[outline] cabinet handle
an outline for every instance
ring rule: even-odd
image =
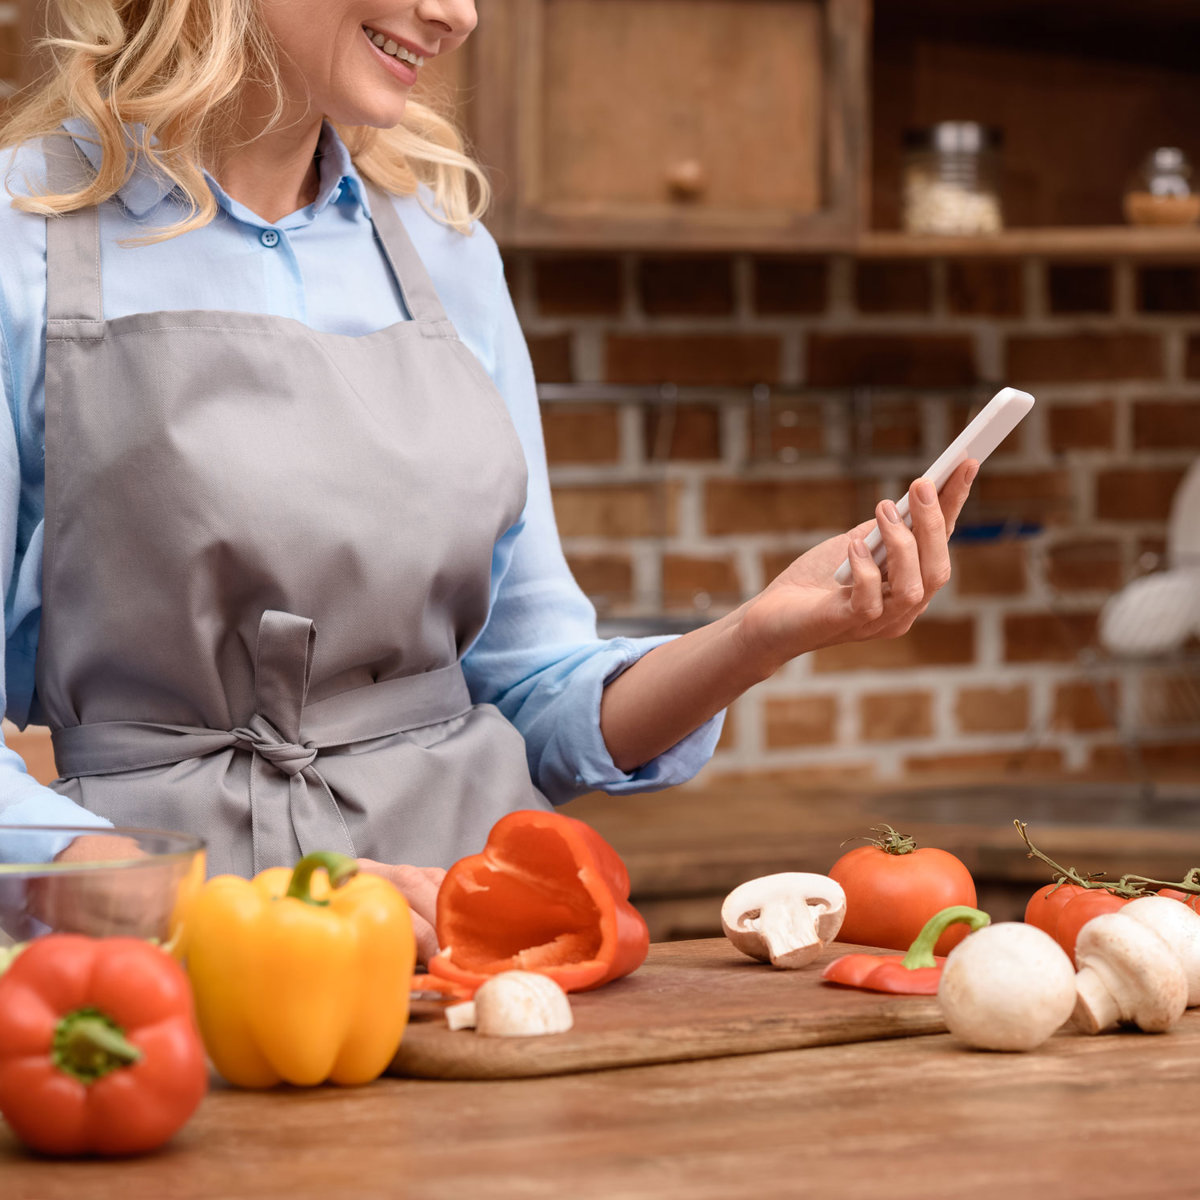
[[[699,198],[707,188],[708,180],[703,163],[695,158],[676,160],[668,166],[665,177],[668,188],[673,198],[682,201],[693,201]]]

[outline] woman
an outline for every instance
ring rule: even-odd
[[[3,131],[12,204],[0,210],[0,348],[7,409],[0,416],[0,518],[7,613],[7,713],[51,725],[61,778],[51,790],[35,785],[6,751],[0,820],[31,824],[147,824],[205,835],[212,870],[248,873],[318,847],[354,853],[408,894],[426,954],[440,868],[477,847],[503,812],[561,802],[584,790],[645,791],[686,780],[709,758],[726,704],[794,656],[827,644],[903,633],[950,575],[946,541],[977,464],[966,464],[937,498],[929,484],[915,487],[911,534],[885,501],[877,511],[890,559],[886,586],[856,531],[817,546],[738,611],[678,640],[596,640],[593,613],[566,570],[554,527],[532,378],[494,244],[478,222],[487,187],[447,125],[408,97],[425,62],[460,45],[476,23],[473,0],[61,0],[60,66]],[[849,551],[854,583],[838,588],[831,576]],[[84,837],[61,854],[94,855]]]

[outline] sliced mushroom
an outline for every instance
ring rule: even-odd
[[[476,992],[473,1000],[475,1029],[479,1035],[509,1037],[536,1036],[564,1032],[572,1028],[573,1017],[570,1003],[565,992],[553,979],[537,973],[513,970],[499,973],[482,984]]]
[[[1182,1016],[1187,1004],[1188,992],[1187,979],[1178,956],[1157,932],[1122,911],[1098,915],[1082,927],[1076,947],[1077,975],[1074,1021],[1085,1033],[1100,1033],[1122,1022],[1131,1023],[1146,1032],[1164,1032]]]
[[[1167,942],[1180,958],[1188,984],[1188,1007],[1200,1005],[1200,916],[1186,904],[1170,898],[1149,894],[1132,901],[1120,910],[1121,914],[1134,918],[1151,928]]]
[[[794,969],[815,960],[825,944],[835,939],[845,917],[846,899],[842,887],[829,877],[810,873],[785,872],[757,878],[737,887],[726,897],[721,910],[722,925],[726,936],[737,949],[749,956],[781,968]]]
[[[1046,932],[1022,922],[1000,922],[975,931],[949,952],[937,994],[950,1034],[974,1048],[1002,1051],[1028,1051],[1042,1044],[1070,1019],[1075,1002],[1075,973],[1069,957]]]
[[[448,1028],[452,1031],[475,1028],[476,1022],[476,1009],[475,1004],[473,1000],[459,1002],[448,1006],[445,1010],[445,1015]]]

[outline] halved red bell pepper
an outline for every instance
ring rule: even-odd
[[[0,978],[0,1110],[20,1140],[36,1150],[55,1155],[129,1155],[158,1148],[188,1120],[208,1089],[208,1067],[194,1017],[191,991],[182,968],[164,950],[136,938],[95,938],[70,934],[51,934],[28,943]]]
[[[496,822],[481,853],[464,858],[450,867],[438,893],[436,925],[440,951],[429,963],[429,973],[473,989],[500,971],[519,969],[546,974],[567,991],[591,989],[634,971],[644,960],[650,943],[646,923],[629,901],[629,875],[621,859],[602,837],[581,821],[553,812],[535,810],[510,813]]]
[[[824,980],[845,986],[894,994],[933,995],[937,993],[945,958],[934,956],[933,949],[944,930],[952,924],[965,923],[974,931],[990,923],[988,914],[967,906],[952,906],[938,912],[926,923],[904,956],[882,956],[858,953],[843,956],[829,963],[821,974]]]

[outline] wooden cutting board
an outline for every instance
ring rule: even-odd
[[[451,1032],[446,1025],[442,1003],[418,1000],[390,1074],[437,1079],[501,1079],[564,1074],[617,1067],[699,1059],[945,1032],[936,997],[892,996],[839,987],[820,980],[821,967],[832,958],[863,948],[840,944],[828,947],[814,965],[795,971],[779,970],[741,955],[724,938],[651,945],[647,961],[634,974],[595,991],[570,995],[576,1024],[568,1033],[528,1038],[482,1037],[469,1030]]]

